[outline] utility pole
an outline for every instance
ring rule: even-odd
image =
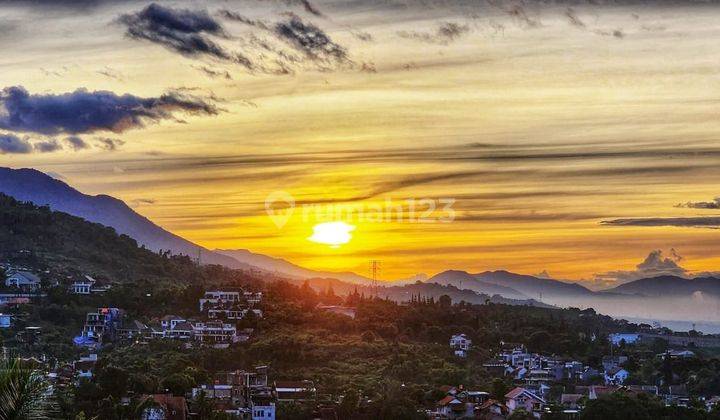
[[[378,296],[378,276],[380,271],[380,267],[381,261],[377,260],[370,260],[370,268],[372,279],[372,292],[377,299]]]

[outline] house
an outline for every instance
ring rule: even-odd
[[[123,322],[122,326],[118,330],[118,338],[126,340],[135,340],[148,337],[151,331],[149,327],[145,324],[137,320],[135,320],[128,322]]]
[[[475,417],[482,420],[502,420],[506,419],[509,413],[508,407],[504,404],[498,401],[493,399],[489,399],[478,407],[476,408],[475,413]]]
[[[612,394],[618,391],[620,387],[614,386],[599,386],[595,385],[588,388],[588,400],[597,400],[600,396],[608,394]]]
[[[604,356],[602,359],[602,365],[605,371],[609,371],[615,368],[620,366],[628,360],[627,356]]]
[[[262,318],[263,314],[260,309],[249,309],[236,306],[229,308],[216,308],[208,309],[207,314],[209,319],[218,319],[239,320],[245,318],[250,311],[257,318]]]
[[[675,405],[687,407],[690,401],[690,397],[687,388],[687,386],[683,384],[684,385],[672,385],[668,386],[666,390],[665,389],[662,396],[667,405]]]
[[[605,385],[622,385],[629,375],[628,371],[620,367],[615,367],[605,372],[604,375]]]
[[[15,287],[27,292],[31,292],[39,290],[41,286],[41,281],[39,277],[28,271],[23,271],[18,270],[14,271],[11,271],[5,280],[5,286],[10,287]]]
[[[474,405],[470,403],[466,403],[452,395],[448,395],[436,403],[436,412],[434,413],[437,417],[446,419],[465,418],[473,417],[474,411]]]
[[[206,322],[199,322],[192,324],[192,334],[196,341],[206,344],[219,345],[227,345],[237,341],[237,331],[235,325],[218,321],[210,321]]]
[[[578,410],[582,409],[582,401],[585,395],[581,394],[562,394],[560,400],[561,405],[564,409],[573,410]]]
[[[577,374],[577,378],[581,381],[587,383],[592,382],[593,380],[601,375],[599,371],[597,369],[590,367],[585,367],[582,371]]]
[[[4,314],[0,313],[0,328],[10,328],[12,324],[12,315],[8,314]]]
[[[535,394],[527,389],[522,387],[516,387],[505,395],[505,403],[511,415],[516,409],[523,409],[530,413],[534,413],[539,419],[539,414],[545,406],[545,400]]]
[[[145,398],[151,399],[151,406],[142,411],[141,420],[187,420],[189,413],[186,401],[184,397],[177,397],[170,394],[156,394]]]
[[[316,389],[313,382],[309,380],[304,380],[300,381],[276,381],[274,384],[274,388],[278,401],[283,402],[297,402],[314,401],[316,398]]]
[[[79,360],[74,362],[73,365],[75,371],[78,378],[92,378],[93,374],[93,370],[98,360],[97,355],[93,353],[85,357],[81,357]]]
[[[465,334],[456,334],[451,337],[449,342],[452,350],[454,350],[454,354],[459,357],[466,357],[467,353],[470,349],[472,342]]]
[[[79,346],[86,346],[93,347],[101,344],[103,340],[114,340],[121,323],[121,311],[117,308],[98,308],[97,312],[87,313],[85,323],[81,335],[74,338],[74,343]]]
[[[690,359],[696,357],[695,352],[688,350],[670,350],[665,353],[658,355],[662,358],[679,359]]]
[[[232,304],[241,302],[241,292],[237,291],[230,291],[216,290],[214,291],[206,291],[203,297],[199,301],[200,312],[207,310],[206,306],[231,303]]]
[[[174,315],[166,315],[160,320],[160,324],[163,330],[167,330],[175,328],[177,324],[187,322],[187,319]]]
[[[706,399],[705,403],[707,412],[708,411],[710,411],[714,409],[719,406],[720,402],[720,396],[713,396],[710,398]]]

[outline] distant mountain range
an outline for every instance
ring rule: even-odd
[[[503,271],[489,271],[473,274],[465,271],[447,270],[419,283],[416,278],[390,283],[384,290],[388,297],[396,299],[419,288],[433,296],[439,291],[452,292],[455,298],[476,302],[489,295],[512,302],[528,302],[532,300],[560,306],[592,307],[606,314],[652,317],[659,313],[673,313],[676,320],[696,310],[690,306],[700,298],[720,298],[720,279],[711,277],[691,279],[669,276],[640,279],[604,291],[594,292],[578,284]],[[244,249],[226,250],[209,250],[170,232],[137,213],[122,201],[107,195],[92,196],[81,193],[63,182],[36,170],[0,168],[0,192],[22,201],[28,201],[114,228],[118,232],[134,238],[137,242],[154,251],[165,250],[194,257],[201,253],[203,262],[223,265],[233,268],[254,269],[298,279],[336,279],[347,284],[367,285],[370,279],[352,272],[335,272],[310,270],[282,259],[256,253]],[[411,286],[400,289],[392,289],[403,285]],[[440,285],[441,289],[433,288],[432,284]]]
[[[650,297],[666,297],[689,296],[699,293],[714,296],[720,296],[720,279],[711,277],[704,277],[688,279],[675,276],[661,276],[657,277],[637,280],[603,291],[603,293],[610,293]]]
[[[496,271],[488,271],[476,274],[455,270],[448,270],[432,277],[426,281],[446,285],[452,285],[459,288],[464,288],[491,295],[498,294],[513,299],[526,299],[530,298],[537,299],[559,297],[590,296],[594,293],[583,286],[573,283],[567,283],[556,280],[512,273],[504,270]]]

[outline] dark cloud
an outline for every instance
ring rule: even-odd
[[[269,30],[269,25],[262,21],[249,18],[236,12],[225,9],[218,10],[218,15],[223,18],[237,22],[239,22],[249,26]]]
[[[682,227],[689,227],[710,228],[715,229],[720,228],[720,217],[707,216],[709,217],[672,217],[664,218],[660,217],[656,218],[631,218],[617,219],[602,221],[600,224],[614,226],[630,226],[653,227],[667,226]]]
[[[565,12],[565,16],[566,16],[570,24],[579,28],[586,28],[586,26],[584,22],[578,17],[575,11],[571,8],[567,8]]]
[[[302,21],[299,17],[293,15],[286,21],[277,23],[274,28],[276,35],[302,53],[311,60],[316,61],[330,63],[350,63],[346,49],[333,41],[323,30],[311,23]]]
[[[353,31],[352,34],[355,38],[361,41],[366,42],[372,42],[374,39],[373,35],[367,32],[363,31]]]
[[[64,140],[67,145],[71,148],[76,151],[89,148],[89,147],[88,143],[78,136],[69,136],[64,139]]]
[[[81,88],[73,92],[61,94],[30,94],[21,86],[4,88],[0,96],[0,128],[13,131],[26,132],[34,132],[49,135],[62,133],[75,134],[103,131],[123,132],[129,129],[143,127],[147,121],[155,122],[165,119],[175,119],[174,114],[178,112],[193,114],[201,114],[216,115],[220,110],[207,99],[175,91],[171,91],[158,97],[143,98],[128,94],[120,95],[107,91],[89,91]]]
[[[222,26],[204,10],[174,9],[166,7],[153,3],[138,12],[121,16],[119,21],[127,27],[126,35],[131,38],[147,40],[187,56],[207,55],[222,60],[239,61],[237,57],[212,40],[210,36],[227,37]]]
[[[116,151],[120,147],[125,144],[125,141],[118,139],[114,138],[100,137],[96,137],[95,140],[95,145],[100,148],[109,151]]]
[[[674,207],[681,208],[705,209],[711,209],[715,210],[720,209],[720,197],[716,197],[712,202],[693,202],[679,203]]]
[[[215,69],[205,66],[192,66],[202,72],[208,76],[212,78],[222,78],[228,80],[232,80],[231,74],[226,70],[219,70]]]
[[[55,139],[46,140],[34,143],[34,149],[41,153],[48,153],[57,151],[62,150],[62,145]]]
[[[133,207],[137,207],[145,205],[152,205],[156,204],[156,200],[151,198],[139,198],[131,201],[131,206]]]
[[[0,134],[0,154],[24,154],[32,152],[32,146],[27,139],[18,137],[18,136],[11,134]]]
[[[669,275],[684,277],[688,276],[688,270],[678,264],[684,259],[672,248],[667,256],[660,250],[655,250],[649,253],[645,260],[637,265],[635,270],[618,270],[595,274],[595,281],[604,283],[617,285],[640,279]]]
[[[324,16],[322,12],[314,5],[308,0],[277,0],[288,6],[292,6],[303,7],[304,11],[315,16],[320,17]]]
[[[461,37],[470,31],[469,26],[459,24],[452,22],[444,22],[433,32],[405,31],[401,31],[397,32],[398,36],[408,39],[412,39],[424,42],[446,45]]]
[[[102,69],[97,71],[97,73],[112,79],[123,81],[125,78],[123,74],[121,72],[106,66],[106,67]]]

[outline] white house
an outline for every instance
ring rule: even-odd
[[[161,320],[161,326],[163,330],[174,329],[176,326],[178,324],[187,322],[187,320],[181,317],[174,315],[165,315]]]
[[[505,402],[510,414],[511,414],[518,409],[523,409],[539,418],[539,414],[542,410],[546,403],[544,399],[524,388],[520,387],[516,387],[505,395]]]
[[[30,272],[26,271],[12,271],[9,275],[5,280],[5,285],[8,287],[16,287],[23,290],[30,291],[34,291],[39,289],[41,284],[40,278],[34,274]]]
[[[466,357],[467,353],[470,349],[472,342],[465,334],[456,334],[451,337],[450,342],[450,346],[454,351],[455,355],[459,357]]]
[[[210,321],[206,322],[198,322],[192,325],[193,334],[196,341],[208,344],[229,344],[237,341],[237,330],[235,325],[221,322],[222,321]]]
[[[628,371],[620,367],[615,367],[605,372],[604,377],[606,384],[619,385],[623,384],[629,375]]]

